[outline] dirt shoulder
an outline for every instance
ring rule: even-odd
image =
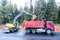
[[[60,24],[56,24],[55,27],[55,32],[60,32]]]

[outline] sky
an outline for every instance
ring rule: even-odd
[[[26,1],[27,2],[29,3],[27,5],[29,6],[30,3],[29,0],[9,0],[13,3],[11,4],[15,4],[16,3],[19,9],[21,5],[23,8],[24,6]],[[55,0],[58,5],[60,5],[60,0]],[[34,5],[35,0],[32,0],[33,2]],[[48,0],[46,0],[46,1],[47,1]]]
[[[8,0],[11,1],[12,4],[15,4],[16,3],[18,8],[20,8],[21,5],[24,9],[25,4],[29,5],[27,6],[30,7],[30,0]],[[33,0],[33,5],[35,1],[36,0]],[[28,3],[25,3],[26,2]]]
[[[9,0],[7,1],[11,1],[12,4],[17,4],[17,6],[19,9],[21,5],[24,9],[25,3],[26,1],[28,4],[27,3],[28,7],[30,3],[29,0]],[[55,0],[58,5],[60,5],[60,0]],[[35,1],[35,0],[32,0],[34,5]],[[2,0],[0,0],[0,1],[1,1]]]

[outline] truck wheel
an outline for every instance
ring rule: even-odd
[[[49,29],[47,29],[46,32],[47,34],[51,34],[53,32]]]
[[[14,29],[14,32],[18,32],[18,29]]]
[[[10,31],[10,33],[14,33],[16,31],[14,29],[16,28],[13,27],[9,29]]]
[[[18,29],[14,29],[14,32],[18,32],[16,30]]]
[[[31,29],[32,34],[33,33],[36,33],[36,30],[35,29]]]
[[[14,31],[15,30],[10,30],[10,33],[13,33]]]
[[[30,29],[26,29],[26,33],[30,33]]]

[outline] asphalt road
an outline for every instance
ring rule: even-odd
[[[24,32],[20,32],[22,31],[15,33],[9,33],[7,34],[2,31],[0,31],[0,40],[60,40],[60,32],[56,33],[53,35],[48,35],[43,33],[37,34],[25,34],[24,36]]]

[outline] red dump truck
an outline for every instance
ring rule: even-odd
[[[39,33],[44,32],[48,34],[54,33],[55,27],[53,22],[51,21],[46,21],[46,27],[44,27],[44,22],[42,21],[24,21],[22,25],[25,29],[26,31],[26,33]]]

